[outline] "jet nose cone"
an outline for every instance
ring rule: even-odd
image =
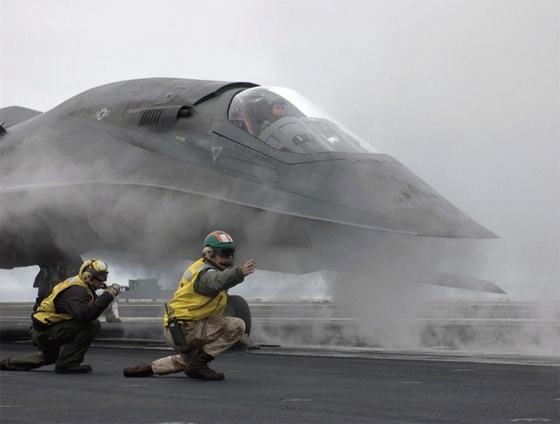
[[[367,160],[354,162],[340,161],[335,165],[317,193],[318,199],[338,203],[330,218],[340,222],[395,231],[403,231],[424,236],[462,238],[497,238],[498,236],[476,222],[448,201],[399,162],[387,155],[371,155]]]

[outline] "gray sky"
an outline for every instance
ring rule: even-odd
[[[229,1],[59,0],[0,0],[0,107],[18,105],[44,111],[85,90],[108,82],[145,77],[175,77],[231,81],[240,80],[295,89],[382,151],[395,157],[463,211],[502,238],[481,242],[481,263],[471,276],[491,279],[517,299],[560,297],[560,72],[559,1],[431,1],[285,0],[281,2],[246,0]],[[26,272],[0,271],[0,296],[5,300],[29,300],[34,270]],[[28,290],[21,296],[12,277],[18,275],[17,281],[29,281]]]

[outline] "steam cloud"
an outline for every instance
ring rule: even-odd
[[[328,298],[359,323],[360,339],[374,346],[410,348],[442,345],[460,349],[487,349],[558,354],[558,305],[560,298],[558,139],[558,2],[354,2],[330,2],[318,9],[316,2],[290,1],[281,3],[255,2],[220,16],[216,2],[190,11],[179,26],[154,21],[149,5],[133,3],[137,22],[146,22],[163,37],[147,62],[145,45],[136,42],[136,33],[124,24],[132,3],[123,1],[112,6],[114,19],[108,21],[105,10],[96,5],[36,2],[34,15],[27,12],[25,2],[9,5],[1,30],[21,48],[4,49],[3,107],[18,104],[45,111],[78,92],[102,83],[151,75],[182,76],[220,80],[240,80],[293,87],[383,151],[394,156],[468,214],[503,238],[473,249],[462,249],[468,242],[446,244],[446,248],[424,250],[438,270],[490,279],[508,292],[508,297],[417,285],[393,271],[401,266],[399,249],[379,249],[365,259],[369,266],[332,275],[282,276],[260,272],[235,290],[249,299]],[[180,271],[165,261],[171,257],[194,258],[196,254],[174,244],[174,233],[158,231],[158,221],[175,218],[181,231],[222,227],[222,223],[206,215],[213,205],[202,204],[191,222],[182,222],[170,209],[165,197],[142,198],[136,195],[100,198],[77,192],[75,199],[60,199],[65,214],[80,206],[76,200],[113,208],[113,215],[91,224],[106,236],[137,232],[136,248],[147,255],[142,261],[114,261],[108,256],[113,281],[125,284],[129,278],[158,276],[166,289],[175,286]],[[0,271],[0,297],[2,301],[33,301],[36,292],[31,286],[38,267]],[[414,319],[432,318],[446,320],[465,318],[496,319],[509,301],[519,307],[507,315],[526,320],[524,325],[499,325],[487,330],[476,326],[436,327]],[[34,193],[12,214],[0,213],[9,226],[12,217],[29,218],[36,203],[49,193]],[[64,226],[52,229],[60,249],[97,234],[71,233]],[[234,56],[225,40],[233,35],[241,43],[259,33],[259,42],[250,49],[237,49]],[[118,48],[99,42],[98,27],[104,27],[122,41]],[[205,33],[205,42],[183,43],[180,57],[176,55],[177,40]],[[498,303],[496,307],[462,309],[461,301]],[[67,172],[81,171],[97,146],[92,145],[82,164],[67,164]],[[65,64],[64,71],[31,65],[30,59],[39,63]],[[144,227],[127,228],[126,218],[144,219]],[[53,31],[49,16],[65,20]],[[211,19],[218,29],[209,34],[204,25]],[[36,175],[37,180],[56,182],[56,176]],[[40,164],[30,160],[27,167],[32,173]],[[316,48],[318,35],[328,51]],[[99,63],[116,64],[99,72]],[[440,299],[453,301],[441,309]],[[46,148],[38,157],[48,161]],[[3,163],[0,170],[4,176],[9,170]],[[259,57],[259,66],[247,67]],[[95,36],[74,37],[78,32]],[[68,62],[68,51],[73,51],[73,60]],[[193,234],[197,248],[200,234]],[[130,52],[123,57],[122,45]]]

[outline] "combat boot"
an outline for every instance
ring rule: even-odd
[[[55,373],[66,374],[82,374],[89,373],[93,371],[91,366],[86,364],[82,365],[79,365],[66,367],[56,366],[55,367]]]
[[[191,378],[210,381],[214,381],[223,380],[225,376],[223,373],[217,372],[209,368],[207,364],[215,358],[203,351],[201,351],[199,355],[188,365],[184,372],[188,376]]]
[[[124,368],[123,373],[124,377],[148,377],[154,374],[152,369],[151,364],[142,363],[140,364]]]
[[[8,364],[10,357],[3,359],[0,363],[0,370],[4,371],[8,371],[13,369],[9,368],[9,364]]]

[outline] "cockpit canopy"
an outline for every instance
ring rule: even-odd
[[[328,152],[373,153],[380,153],[362,139],[298,93],[289,89],[277,87],[256,87],[239,92],[232,100],[228,113],[229,120],[248,133],[275,149],[289,152],[310,154]]]

